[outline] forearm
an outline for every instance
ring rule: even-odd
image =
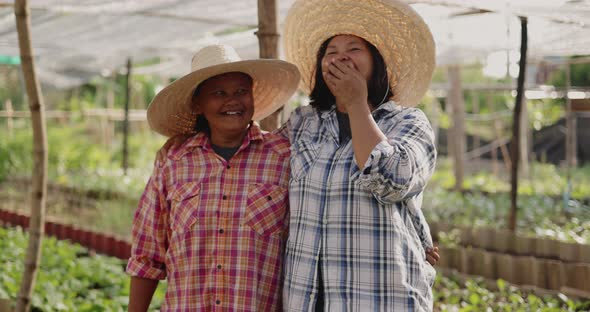
[[[399,201],[414,196],[422,191],[433,172],[436,160],[436,150],[434,144],[434,134],[426,118],[421,111],[414,109],[400,111],[395,115],[389,116],[381,126],[385,131],[387,139],[374,146],[366,163],[358,166],[368,166],[359,171],[359,184],[373,192],[378,200],[389,203]]]
[[[349,117],[352,135],[352,142],[355,159],[359,168],[362,170],[375,146],[381,142],[387,140],[385,134],[381,131],[373,118],[369,109],[368,105],[357,105],[347,108]]]
[[[131,279],[130,293],[128,311],[131,312],[142,312],[147,311],[151,301],[153,295],[157,287],[159,280],[147,279],[133,276]]]

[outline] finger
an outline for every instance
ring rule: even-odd
[[[336,59],[332,61],[334,66],[344,73],[349,73],[355,70],[354,65],[349,62],[344,62],[338,59]]]
[[[327,83],[331,85],[335,85],[339,79],[334,74],[330,72],[326,72],[325,74],[324,72],[324,78]]]
[[[433,255],[435,256],[437,260],[440,260],[439,247],[434,247],[432,250]]]
[[[437,253],[435,252],[430,255],[438,262],[440,259],[440,255]]]
[[[437,262],[438,261],[429,255],[427,255],[426,259],[431,265],[435,265]]]
[[[332,62],[328,67],[328,71],[333,74],[334,74],[334,76],[340,79],[344,77],[346,74],[342,69],[337,66],[336,65],[336,64]]]

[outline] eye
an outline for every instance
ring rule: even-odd
[[[333,55],[337,53],[334,51],[328,51],[328,53],[327,51],[325,55]]]
[[[219,90],[218,91],[214,91],[213,94],[214,95],[220,97],[222,97],[226,95],[225,91]]]
[[[236,91],[236,95],[244,95],[249,93],[249,89],[245,88],[241,88]]]
[[[349,49],[349,51],[360,51],[361,49],[357,47],[352,47],[354,48]]]

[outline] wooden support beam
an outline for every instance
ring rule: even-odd
[[[260,58],[269,58],[278,59],[278,44],[279,38],[277,17],[278,13],[277,0],[258,0],[258,22],[259,28],[256,34],[259,40]],[[280,124],[279,118],[282,108],[264,119],[260,123],[262,129],[270,131],[278,128]]]
[[[517,93],[515,102],[513,122],[513,137],[511,147],[512,170],[511,171],[511,206],[509,218],[509,229],[514,232],[516,231],[517,215],[518,208],[517,205],[518,178],[518,169],[520,150],[520,129],[522,106],[524,95],[524,88],[526,68],[527,49],[528,39],[528,21],[526,17],[519,17],[521,24],[521,45],[520,52],[519,71],[517,83]]]
[[[452,138],[448,139],[453,141],[452,147],[453,165],[455,180],[455,190],[459,191],[462,190],[464,174],[464,167],[466,146],[465,125],[465,108],[463,94],[463,89],[461,88],[460,69],[460,65],[453,65],[448,67],[448,78],[450,86],[448,97],[447,105],[452,105],[452,118],[453,122],[452,133]]]

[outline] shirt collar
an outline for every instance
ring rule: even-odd
[[[177,159],[183,156],[190,151],[197,147],[202,148],[206,150],[212,150],[211,142],[207,133],[203,132],[200,132],[195,135],[187,140],[179,149],[178,152],[174,153]],[[242,143],[239,150],[245,149],[244,148],[254,141],[263,141],[263,132],[257,123],[252,122]]]
[[[372,112],[373,117],[377,120],[381,119],[384,116],[392,112],[398,111],[402,109],[402,107],[398,105],[393,101],[389,101],[384,103]],[[336,105],[333,105],[329,110],[323,111],[319,113],[321,119],[327,119],[335,115]]]

